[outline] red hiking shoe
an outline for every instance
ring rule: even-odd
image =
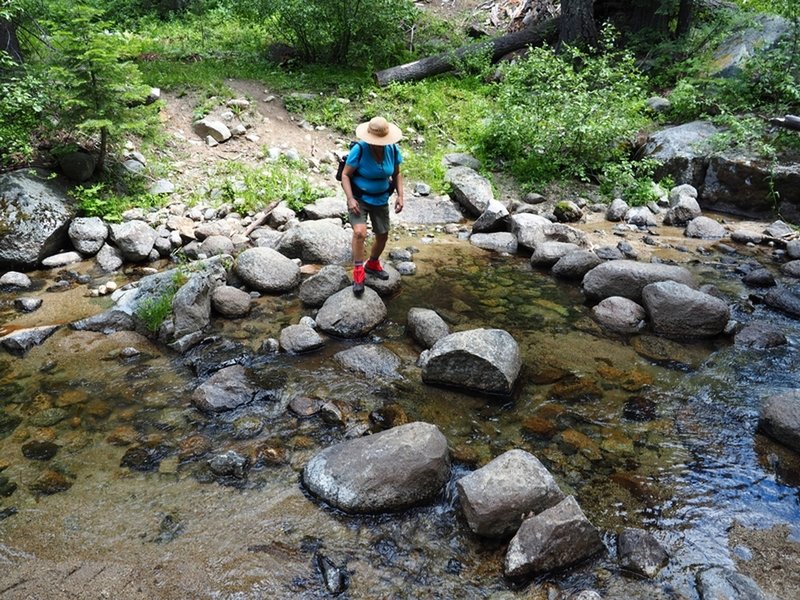
[[[365,264],[364,268],[366,272],[375,277],[382,280],[388,280],[389,276],[388,272],[384,270],[381,264],[379,259],[369,259]]]
[[[353,271],[353,291],[356,296],[362,295],[364,291],[365,275],[365,269],[363,265],[355,265]]]

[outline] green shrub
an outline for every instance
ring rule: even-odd
[[[136,315],[144,324],[148,331],[152,333],[157,333],[161,326],[172,313],[172,302],[179,289],[187,282],[187,276],[181,269],[177,269],[170,283],[158,297],[148,299],[138,306],[136,311]]]
[[[600,182],[600,190],[603,195],[610,199],[619,197],[623,199],[631,206],[642,206],[652,201],[657,201],[660,197],[658,184],[653,182],[653,175],[658,162],[651,159],[646,159],[641,161],[633,162],[624,161],[617,163],[609,163],[604,166]],[[670,187],[665,181],[665,187]]]
[[[0,50],[0,165],[6,165],[24,163],[30,160],[33,155],[32,137],[34,132],[41,124],[41,118],[46,100],[47,90],[38,77],[28,72],[25,67],[18,65],[4,52]]]
[[[605,31],[602,52],[593,55],[569,48],[560,55],[547,48],[533,48],[526,58],[503,69],[503,79],[498,89],[494,106],[482,136],[482,143],[487,154],[505,163],[520,181],[532,184],[558,179],[575,178],[586,180],[596,178],[607,164],[627,160],[636,132],[649,122],[645,115],[646,79],[638,70],[630,53],[614,50],[611,35]]]
[[[244,10],[253,11],[262,18],[273,37],[288,44],[299,52],[303,61],[340,64],[385,65],[402,55],[404,46],[404,28],[412,23],[415,12],[413,3],[408,0],[286,0],[258,0]]]

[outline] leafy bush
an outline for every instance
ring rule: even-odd
[[[33,133],[40,125],[47,91],[37,77],[31,74],[22,66],[18,65],[4,52],[0,51],[0,122],[0,165],[7,165],[13,163],[22,163],[28,161],[33,156],[32,137]]]
[[[482,143],[488,154],[506,163],[518,180],[532,184],[565,178],[593,179],[597,177],[608,163],[622,162],[627,159],[634,136],[649,120],[645,117],[646,79],[638,70],[630,53],[614,50],[610,32],[606,30],[600,54],[592,55],[569,47],[561,56],[546,48],[534,48],[525,59],[503,69],[503,78],[498,90],[494,108],[483,133]]]
[[[285,0],[259,0],[242,10],[253,11],[263,19],[274,38],[288,44],[297,50],[304,61],[343,64],[354,62],[369,66],[386,64],[403,53],[404,28],[413,21],[415,10],[412,2],[407,0]]]
[[[617,163],[609,163],[604,166],[602,175],[600,179],[600,192],[609,198],[621,197],[631,206],[642,206],[652,201],[656,201],[660,198],[659,187],[652,179],[658,163],[651,159],[647,159],[637,162],[631,162],[625,161]]]

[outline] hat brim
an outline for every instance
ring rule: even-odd
[[[403,136],[402,132],[399,127],[392,123],[388,123],[388,133],[384,136],[378,136],[368,132],[369,122],[359,124],[355,132],[357,137],[369,144],[383,146],[390,145],[398,142]]]

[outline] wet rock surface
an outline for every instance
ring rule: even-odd
[[[373,344],[364,344],[339,352],[334,355],[335,360],[345,368],[362,374],[370,378],[379,378],[396,379],[401,377],[397,370],[400,365],[400,358],[390,350],[382,346]]]
[[[659,542],[649,533],[641,529],[627,528],[617,535],[617,551],[621,567],[631,572],[653,578],[668,562],[669,558],[666,552]]]
[[[350,288],[341,290],[327,299],[317,314],[316,321],[320,330],[335,336],[347,338],[354,338],[364,336],[382,322],[386,316],[386,306],[375,291],[367,286],[362,296],[356,297]]]
[[[441,491],[450,471],[447,441],[436,426],[420,422],[414,422],[363,438],[356,439],[329,447],[312,458],[303,470],[303,482],[312,493],[336,507],[348,512],[365,513],[399,510],[429,500]]]
[[[796,451],[800,452],[800,391],[796,390],[774,395],[765,399],[762,405],[759,416],[759,429],[765,433]]]

